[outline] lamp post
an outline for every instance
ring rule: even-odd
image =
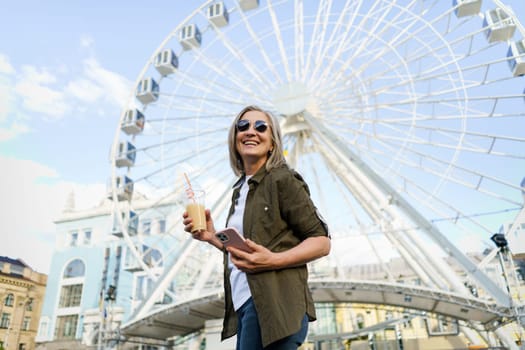
[[[509,298],[510,303],[510,307],[514,314],[516,322],[520,330],[523,331],[523,327],[520,313],[518,309],[518,305],[514,302],[510,288],[507,270],[505,266],[504,255],[510,260],[512,266],[512,256],[509,249],[507,240],[504,233],[496,233],[491,236],[491,239],[494,243],[498,249],[498,253],[497,253],[502,270],[505,284]]]

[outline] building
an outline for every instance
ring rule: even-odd
[[[0,255],[0,349],[13,350],[35,350],[35,338],[37,334],[38,325],[43,303],[47,280],[47,276],[33,270],[21,260],[17,260]]]
[[[60,217],[55,220],[56,228],[55,249],[51,261],[50,272],[37,338],[38,349],[89,349],[98,348],[111,349],[116,347],[118,335],[114,331],[127,320],[136,306],[142,302],[153,282],[131,251],[123,236],[118,220],[112,214],[112,202],[106,198],[96,207],[84,210],[74,210],[74,199],[70,199]],[[144,198],[143,207],[137,208],[141,220],[134,214],[128,231],[135,246],[144,253],[142,261],[151,267],[150,272],[161,273],[163,264],[169,262],[168,257],[163,254],[165,250],[173,251],[179,243],[166,233],[167,224],[175,222],[173,217],[168,218],[169,209],[164,212],[151,212],[146,209],[152,204]],[[152,242],[164,241],[164,250],[150,249]],[[120,344],[118,349],[136,348],[135,344]],[[177,223],[181,221],[178,212]],[[148,348],[156,350],[156,346]]]

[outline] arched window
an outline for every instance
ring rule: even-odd
[[[70,262],[66,266],[63,273],[59,299],[59,306],[62,310],[62,314],[56,318],[55,337],[57,339],[74,339],[76,338],[79,325],[79,315],[82,299],[84,281],[85,271],[85,265],[83,261],[79,259],[75,259]]]
[[[63,278],[68,278],[83,277],[85,274],[85,264],[79,259],[75,259],[68,264],[64,271]]]
[[[6,296],[4,305],[7,306],[8,306],[12,307],[14,303],[14,295],[11,293]]]

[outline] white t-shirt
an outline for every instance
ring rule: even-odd
[[[251,294],[247,280],[246,274],[235,267],[228,257],[229,262],[228,265],[231,271],[230,278],[230,282],[232,290],[232,299],[235,310],[238,310],[251,296]],[[243,226],[243,220],[246,200],[249,189],[248,181],[251,176],[246,176],[245,180],[241,186],[239,196],[235,204],[235,209],[229,220],[228,225],[231,227],[235,227],[244,237]]]

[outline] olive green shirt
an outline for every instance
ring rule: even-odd
[[[282,166],[267,172],[264,166],[248,180],[249,190],[247,195],[243,220],[244,236],[274,252],[282,252],[296,246],[302,241],[310,237],[329,236],[327,227],[311,200],[308,187],[300,175],[286,166]],[[257,273],[247,273],[247,280],[257,312],[261,329],[263,347],[299,331],[305,312],[311,322],[316,319],[313,300],[307,283],[308,277],[307,265]],[[224,262],[225,314],[222,340],[235,335],[237,330],[237,315],[232,304],[227,253]],[[239,195],[240,185],[245,178],[243,175],[234,186],[233,196],[227,223],[235,208],[235,201]]]

